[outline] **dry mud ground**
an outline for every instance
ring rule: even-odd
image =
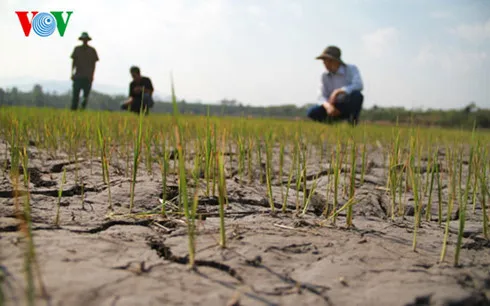
[[[365,181],[362,185],[357,174],[356,195],[358,202],[354,207],[354,228],[345,228],[345,213],[340,213],[335,226],[318,215],[325,205],[327,182],[331,177],[327,163],[322,168],[317,157],[311,156],[308,161],[308,191],[318,173],[319,177],[307,214],[303,216],[295,216],[296,200],[295,188],[290,189],[286,213],[270,214],[265,184],[258,182],[258,166],[254,174],[254,181],[241,183],[236,172],[236,156],[226,179],[229,203],[226,213],[227,249],[219,248],[219,222],[216,197],[199,196],[199,212],[202,217],[198,224],[197,251],[197,269],[189,270],[187,264],[188,247],[185,222],[176,216],[166,219],[156,216],[128,217],[130,181],[125,172],[125,161],[113,157],[110,168],[110,190],[114,211],[108,212],[109,190],[102,180],[101,162],[96,158],[78,162],[78,181],[85,186],[83,206],[80,186],[74,184],[76,165],[60,152],[55,157],[30,145],[28,152],[34,241],[41,277],[50,298],[46,302],[37,286],[37,305],[129,305],[427,305],[490,305],[490,245],[482,236],[482,211],[479,203],[474,212],[469,208],[459,268],[452,265],[458,225],[457,214],[453,212],[446,261],[439,263],[444,228],[438,225],[436,206],[430,222],[423,222],[418,232],[417,251],[412,251],[413,223],[413,197],[406,193],[405,217],[391,221],[391,204],[385,188],[386,174],[382,155],[374,148],[368,153],[369,164]],[[25,275],[23,271],[25,240],[19,231],[10,177],[5,170],[9,168],[8,156],[4,150],[0,156],[3,174],[0,179],[0,265],[6,276],[2,285],[7,305],[24,305]],[[159,212],[162,186],[159,167],[155,164],[153,177],[143,166],[139,169],[133,212]],[[287,180],[287,174],[278,179],[278,166],[274,166],[274,199],[279,209],[282,203],[279,182]],[[169,212],[176,203],[177,181],[174,176],[168,176]],[[66,169],[66,182],[63,186],[59,227],[54,224],[62,171]],[[447,202],[447,182],[443,171],[444,215]],[[287,153],[284,169],[289,169],[290,161]],[[298,197],[302,204],[303,194],[299,192]],[[24,197],[16,200],[22,205]],[[206,186],[200,181],[201,191]],[[439,158],[445,159],[442,150]]]

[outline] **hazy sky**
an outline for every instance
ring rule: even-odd
[[[170,71],[173,71],[177,96],[181,98],[217,101],[223,98],[234,98],[246,104],[261,105],[294,104],[300,105],[318,100],[320,75],[324,70],[322,63],[314,59],[327,45],[334,44],[342,49],[344,61],[358,65],[365,84],[365,105],[448,108],[461,107],[473,100],[481,107],[490,107],[490,0],[219,0],[82,0],[0,0],[0,78],[31,77],[41,80],[68,80],[71,66],[70,55],[82,31],[88,31],[100,58],[96,71],[94,87],[103,84],[127,88],[130,81],[129,68],[133,64],[141,67],[143,74],[151,77],[157,90],[163,93],[170,93]],[[47,38],[40,38],[32,32],[30,37],[25,37],[16,15],[15,10],[42,11],[73,10],[65,35],[61,38],[57,32]]]

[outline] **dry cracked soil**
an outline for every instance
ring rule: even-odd
[[[453,263],[459,220],[456,206],[451,218],[446,260],[439,263],[444,232],[444,222],[440,226],[437,219],[437,206],[433,208],[431,220],[422,222],[418,230],[416,251],[412,250],[414,223],[413,194],[404,194],[404,216],[391,221],[391,201],[386,188],[386,164],[381,154],[375,147],[369,150],[367,172],[361,185],[360,170],[356,169],[356,203],[353,207],[353,227],[347,229],[345,211],[340,212],[334,225],[322,215],[326,203],[332,204],[332,192],[326,202],[327,187],[332,175],[327,163],[323,166],[314,154],[308,159],[306,195],[312,194],[306,214],[295,214],[298,203],[303,204],[303,189],[297,194],[293,175],[285,212],[281,212],[283,187],[288,180],[288,172],[279,178],[277,162],[274,166],[273,192],[276,212],[272,214],[265,184],[260,181],[260,167],[240,180],[235,153],[229,152],[232,163],[227,165],[226,249],[219,246],[219,217],[217,196],[204,196],[205,182],[200,178],[195,269],[189,269],[187,227],[183,217],[173,214],[166,218],[161,216],[162,181],[158,165],[154,165],[153,175],[141,164],[135,190],[133,215],[129,215],[130,189],[131,180],[125,170],[127,161],[113,157],[110,166],[110,188],[103,182],[100,158],[85,158],[76,163],[62,153],[49,154],[32,144],[28,149],[29,161],[28,172],[33,236],[39,274],[36,274],[36,300],[38,305],[115,305],[119,306],[152,305],[415,305],[490,305],[490,243],[482,237],[482,205],[476,205],[475,211],[469,206],[459,266],[455,267]],[[20,229],[15,207],[24,205],[25,194],[21,192],[15,198],[14,183],[10,176],[9,147],[3,141],[0,161],[3,174],[0,179],[0,263],[3,274],[2,288],[8,305],[25,305],[26,280],[24,270],[26,239]],[[167,208],[169,213],[178,206],[178,179],[173,175],[168,175]],[[443,174],[443,214],[445,219],[447,200],[447,183]],[[339,205],[346,203],[343,175],[338,187],[341,191]],[[55,225],[56,208],[60,200],[59,225]],[[290,153],[286,152],[285,169],[290,170]],[[64,171],[66,178],[60,199],[59,192]],[[196,183],[190,178],[189,185],[192,190]],[[109,210],[109,191],[113,210]],[[39,278],[45,290],[40,289]]]

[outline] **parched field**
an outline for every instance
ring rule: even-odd
[[[143,118],[130,114],[8,108],[0,108],[0,305],[276,305],[490,305],[490,248],[488,219],[490,206],[490,132],[362,125],[352,128],[343,124],[331,126],[305,121],[153,115]]]

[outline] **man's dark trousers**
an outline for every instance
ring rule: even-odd
[[[83,89],[83,100],[81,105],[81,109],[85,109],[87,105],[89,95],[91,90],[92,82],[90,79],[86,78],[75,78],[73,81],[73,91],[72,104],[71,109],[73,110],[77,110],[79,102],[79,99],[80,93]]]
[[[352,125],[357,125],[362,108],[363,102],[364,97],[360,91],[355,91],[348,95],[343,95],[336,100],[335,107],[339,110],[340,114],[338,117],[332,117],[328,115],[323,105],[319,105],[311,107],[307,112],[307,116],[314,121],[332,123],[338,121],[346,120]]]

